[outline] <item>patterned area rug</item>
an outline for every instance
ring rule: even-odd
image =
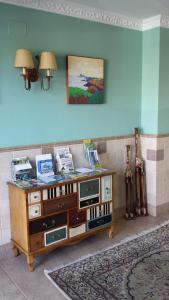
[[[63,292],[67,299],[78,300],[109,300],[113,299],[124,300],[132,299],[135,300],[169,300],[169,224],[166,224],[148,233],[139,236],[127,242],[125,242],[94,255],[78,261],[53,271],[45,271],[46,275],[52,282],[56,286]]]

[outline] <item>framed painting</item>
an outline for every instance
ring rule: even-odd
[[[102,104],[104,100],[104,60],[99,58],[92,58],[79,56],[69,55],[67,57],[67,100],[68,104]]]

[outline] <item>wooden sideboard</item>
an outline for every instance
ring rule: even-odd
[[[13,251],[15,256],[22,253],[26,254],[29,271],[33,271],[34,258],[41,253],[49,252],[55,248],[78,242],[83,239],[102,230],[108,230],[109,234],[109,238],[112,238],[114,227],[114,192],[113,183],[115,173],[110,171],[99,173],[94,172],[87,176],[80,177],[75,179],[64,180],[55,184],[28,188],[22,188],[11,182],[8,183],[10,204],[11,228],[11,238]]]

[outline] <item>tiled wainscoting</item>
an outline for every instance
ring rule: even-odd
[[[149,213],[154,216],[156,216],[169,210],[169,135],[153,136],[146,136],[146,135],[141,138],[141,148],[142,156],[145,161],[146,169],[146,182],[147,196]]]
[[[169,190],[169,136],[158,137],[154,136],[143,136],[141,139],[141,150],[142,156],[145,161],[146,171],[146,183],[149,212],[151,215],[155,216],[169,208],[169,196],[168,198]],[[35,167],[35,156],[44,153],[52,153],[55,157],[55,149],[58,147],[68,145],[73,156],[75,167],[88,166],[87,162],[84,157],[82,141],[74,141],[76,142],[59,143],[39,145],[35,145],[27,147],[23,147],[0,149],[0,245],[10,242],[10,225],[9,206],[7,181],[11,180],[11,172],[10,167],[12,158],[26,156],[30,157],[32,165]],[[103,167],[113,169],[117,174],[115,180],[115,213],[117,218],[124,213],[125,202],[124,173],[126,165],[126,149],[125,145],[130,144],[132,148],[132,162],[134,167],[134,136],[125,136],[123,137],[118,137],[98,139],[94,140],[97,146],[101,162]]]

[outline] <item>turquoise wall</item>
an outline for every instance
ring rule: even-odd
[[[159,98],[158,117],[158,133],[168,133],[169,131],[169,30],[167,29],[161,28],[160,31],[160,61],[159,82]]]
[[[142,33],[134,30],[125,29],[69,17],[12,6],[0,4],[0,129],[0,147],[22,145],[80,139],[90,137],[92,138],[119,135],[130,134],[133,128],[140,125],[141,91],[141,81]],[[100,105],[66,105],[66,96],[65,58],[67,54],[72,54],[93,57],[100,57],[105,59],[105,103]],[[48,92],[43,92],[40,88],[40,82],[34,83],[30,92],[25,91],[23,85],[23,81],[20,75],[20,70],[13,68],[15,53],[17,48],[29,48],[35,55],[43,50],[53,50],[56,52],[58,61],[58,70],[54,75],[52,83],[52,89]]]
[[[143,33],[143,42],[142,46],[143,48],[142,71],[142,89],[141,112],[141,125],[143,133],[154,134],[164,134],[169,132],[169,30],[162,28],[158,28],[156,29],[150,30]]]
[[[142,132],[149,134],[154,134],[158,133],[158,118],[159,84],[159,70],[160,48],[160,28],[155,29],[143,32],[142,55],[142,89],[141,112],[141,124]]]

